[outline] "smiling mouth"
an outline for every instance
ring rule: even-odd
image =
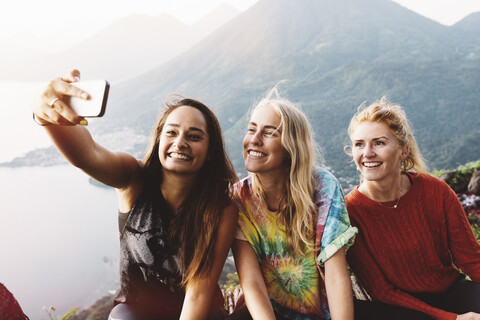
[[[257,151],[249,150],[248,153],[248,155],[252,157],[257,158],[265,157],[266,155],[267,154]]]
[[[173,152],[167,154],[168,156],[168,157],[176,159],[184,160],[188,161],[192,159],[193,158],[189,156],[184,154]]]
[[[362,163],[364,167],[371,168],[377,167],[381,165],[383,163],[381,162],[364,162]]]

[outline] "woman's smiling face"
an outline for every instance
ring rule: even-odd
[[[281,142],[281,136],[282,132],[280,115],[270,105],[265,105],[255,109],[251,117],[246,134],[243,141],[243,153],[245,164],[247,171],[255,173],[264,173],[285,174],[285,161],[289,158],[288,153],[283,146]]]
[[[167,118],[161,133],[159,145],[159,158],[164,172],[170,172],[180,174],[196,174],[202,167],[207,157],[209,144],[209,139],[206,120],[202,112],[195,108],[188,106],[181,106],[174,110]]]
[[[401,170],[401,161],[405,159],[408,154],[407,148],[400,146],[391,129],[385,124],[381,122],[374,122],[366,121],[358,124],[353,133],[351,138],[352,142],[352,152],[353,158],[357,167],[366,181],[380,181],[391,175],[399,174]]]

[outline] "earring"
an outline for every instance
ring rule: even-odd
[[[406,161],[405,160],[401,160],[401,168],[402,170],[406,169]]]

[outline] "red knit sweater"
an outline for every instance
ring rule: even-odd
[[[355,188],[346,198],[347,207],[351,220],[351,224],[359,229],[355,243],[348,251],[347,256],[350,267],[373,299],[386,303],[420,311],[437,319],[455,319],[457,315],[432,307],[405,292],[420,292],[437,293],[444,292],[457,279],[459,272],[453,263],[452,257],[464,273],[468,274],[474,282],[480,282],[480,246],[474,236],[462,207],[456,195],[444,181],[428,175],[412,173],[413,184],[411,188],[400,200],[396,209],[385,208],[362,194]],[[392,208],[396,201],[382,203]]]

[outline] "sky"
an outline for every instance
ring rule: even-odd
[[[54,52],[79,42],[122,17],[136,13],[154,15],[162,13],[169,13],[188,25],[192,24],[223,3],[229,4],[241,11],[246,9],[253,5],[257,0],[130,0],[84,0],[80,1],[64,0],[16,0],[16,1],[0,1],[0,40],[11,38],[17,39],[20,44],[28,48],[28,43],[41,42],[37,47],[43,51]],[[446,25],[451,25],[460,20],[472,12],[480,11],[480,0],[393,0],[396,2],[426,17]],[[44,39],[45,34],[50,37]]]

